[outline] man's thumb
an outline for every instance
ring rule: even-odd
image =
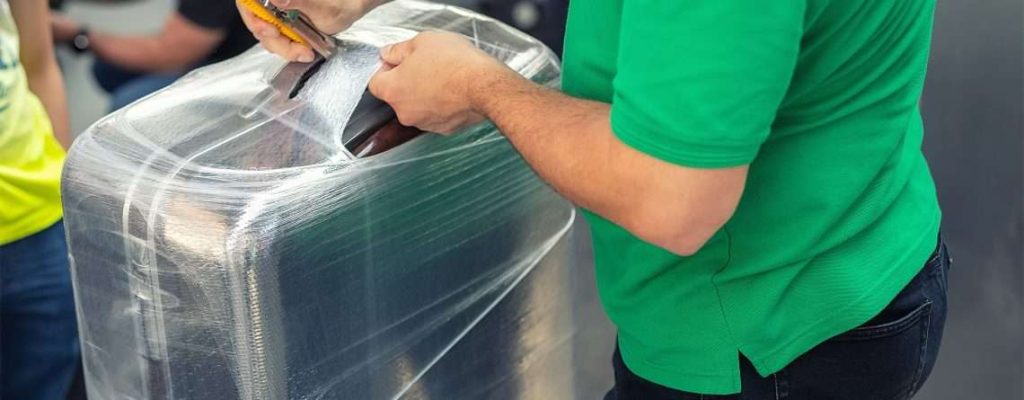
[[[382,60],[386,63],[392,65],[399,65],[412,51],[413,49],[412,40],[397,43],[383,47],[380,52]]]
[[[389,80],[391,72],[382,70],[377,72],[373,75],[368,83],[367,89],[377,98],[386,102],[391,99],[390,85],[390,80]]]

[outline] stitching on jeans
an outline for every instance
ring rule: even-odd
[[[940,286],[944,294],[948,292],[948,269],[952,263],[952,259],[948,252],[948,249],[943,242],[941,250],[942,252],[942,257],[941,261],[938,266],[939,271],[938,275]]]
[[[776,400],[780,399],[779,395],[778,384],[778,374],[773,374],[774,387],[775,391],[775,396]]]
[[[922,335],[921,345],[919,351],[919,359],[918,363],[911,386],[908,387],[904,399],[909,400],[912,398],[921,382],[925,361],[927,354],[928,343],[930,338],[931,314],[931,309],[930,306],[924,319],[922,325]]]
[[[895,321],[885,323],[880,325],[866,326],[861,326],[829,340],[842,341],[871,340],[895,335],[900,333],[915,326],[922,318],[926,317],[926,313],[933,303],[923,294],[926,299],[925,303],[921,305],[909,314]]]
[[[921,342],[919,350],[919,358],[911,386],[906,389],[906,394],[904,399],[909,400],[912,398],[921,382],[927,352],[932,317],[932,305],[934,303],[928,293],[928,287],[931,282],[925,281],[920,284],[920,291],[926,302],[927,308],[921,322],[922,327]],[[941,243],[939,244],[938,258],[943,257]],[[941,271],[942,267],[941,262],[937,269]]]
[[[776,373],[779,389],[779,399],[785,399],[790,397],[789,387],[788,372],[786,369],[784,369]]]

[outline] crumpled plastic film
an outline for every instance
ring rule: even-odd
[[[559,75],[558,60],[537,41],[494,20],[461,9],[412,0],[400,0],[380,7],[340,36],[343,46],[293,99],[272,91],[269,101],[260,101],[283,62],[259,48],[188,75],[168,88],[108,116],[78,137],[64,170],[63,195],[89,398],[104,399],[561,399],[574,398],[573,339],[570,271],[576,264],[569,247],[575,214],[573,207],[539,180],[493,125],[485,122],[449,138],[426,134],[377,155],[357,158],[341,138],[371,75],[379,67],[378,48],[432,28],[462,33],[529,79],[555,86]]]

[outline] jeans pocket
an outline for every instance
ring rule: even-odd
[[[786,368],[788,391],[792,399],[875,400],[906,400],[918,389],[923,374],[931,320],[932,302],[925,301],[914,308],[898,317],[864,325],[833,338],[816,347]]]
[[[932,301],[926,301],[915,309],[894,320],[886,322],[880,322],[875,321],[866,325],[861,326],[836,337],[830,340],[837,341],[845,341],[868,340],[883,338],[897,335],[916,325],[923,319],[929,317]]]

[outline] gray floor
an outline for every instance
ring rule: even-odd
[[[952,280],[950,317],[939,363],[918,399],[931,400],[1024,400],[1024,283],[1022,243],[1024,232],[1024,208],[1022,204],[1024,160],[1024,89],[1022,55],[1024,7],[1020,0],[991,0],[982,2],[940,2],[936,20],[932,61],[923,104],[927,128],[926,151],[935,174],[945,214],[944,231],[955,258]],[[610,384],[609,360],[613,331],[600,310],[594,291],[592,270],[580,270],[578,284],[580,344],[577,352],[583,379],[580,383],[580,398],[597,399]],[[133,6],[104,7],[73,4],[69,12],[96,27],[123,32],[141,32],[157,30],[170,4],[167,0],[144,0]],[[68,77],[73,132],[80,132],[104,113],[106,101],[88,77],[89,58],[61,54]],[[580,257],[590,257],[588,252],[581,250]],[[579,242],[588,241],[585,233]]]

